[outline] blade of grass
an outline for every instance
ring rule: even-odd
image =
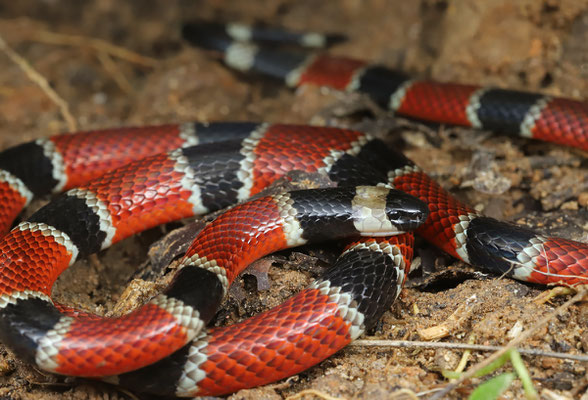
[[[510,352],[510,359],[514,369],[521,380],[527,399],[532,400],[539,399],[538,394],[533,385],[532,380],[528,371],[523,361],[519,352],[511,348]]]

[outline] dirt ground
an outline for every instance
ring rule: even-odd
[[[339,1],[285,0],[131,1],[21,0],[16,2],[0,1],[0,36],[44,76],[69,107],[79,130],[170,122],[233,120],[327,124],[359,127],[383,136],[403,149],[409,157],[460,198],[492,217],[514,221],[566,238],[588,242],[588,167],[586,153],[555,145],[449,127],[418,124],[365,108],[362,99],[311,87],[291,91],[264,79],[233,74],[207,53],[183,44],[178,33],[181,21],[195,17],[219,20],[258,21],[296,29],[341,32],[349,36],[348,42],[336,46],[331,52],[368,60],[405,70],[419,77],[513,88],[583,99],[588,88],[588,0],[391,1],[385,0],[343,0]],[[504,345],[519,329],[526,330],[570,297],[559,297],[540,305],[532,301],[546,289],[498,277],[462,264],[419,241],[414,271],[401,298],[364,339],[422,340],[421,329],[437,326],[453,316],[457,319],[442,342]],[[310,388],[340,399],[411,398],[404,388],[426,398],[448,383],[439,370],[455,368],[464,350],[350,346],[312,369],[277,384],[236,393],[230,399],[282,399]],[[148,247],[180,224],[174,224],[133,237],[92,258],[78,262],[59,279],[54,292],[56,300],[100,314],[114,315],[167,279],[149,272]],[[59,108],[9,59],[0,53],[0,148],[70,130]],[[256,290],[263,277],[243,276],[216,320],[217,325],[237,321],[278,304],[310,282],[335,255],[316,247],[282,253],[273,259],[275,266],[269,271],[269,289]],[[0,399],[130,399],[147,397],[104,384],[49,375],[22,363],[11,353],[0,346]],[[537,389],[545,399],[588,398],[587,363],[557,358],[522,356]],[[570,307],[526,340],[522,346],[570,354],[588,354],[588,308],[585,302]],[[103,40],[150,58],[146,61],[109,56],[101,46],[93,47],[90,38]],[[471,379],[448,397],[464,398],[483,380]],[[155,275],[156,285],[135,280],[132,285],[140,294],[124,289],[135,278]],[[523,398],[519,380],[501,398]],[[485,359],[491,353],[473,352],[468,367]],[[81,45],[67,45],[66,38],[82,34]],[[49,31],[67,35],[52,38],[40,31]],[[36,201],[28,213],[48,200]]]

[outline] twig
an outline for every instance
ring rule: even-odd
[[[409,348],[434,348],[457,349],[480,351],[498,351],[506,349],[506,347],[485,345],[481,345],[461,343],[433,342],[398,340],[356,340],[350,344],[350,346],[369,347],[386,347]],[[548,357],[571,360],[584,362],[588,362],[588,355],[583,355],[570,354],[555,352],[549,352],[536,349],[520,348],[515,349],[522,354],[543,357]]]
[[[0,34],[0,48],[8,57],[12,61],[26,74],[29,79],[38,85],[41,89],[58,107],[62,116],[66,122],[70,131],[77,131],[77,122],[70,112],[68,104],[53,90],[46,79],[38,72],[22,57],[11,48],[7,44]]]
[[[147,67],[154,67],[159,63],[156,59],[142,55],[119,46],[114,45],[104,40],[78,35],[69,35],[46,31],[36,31],[31,36],[31,40],[49,44],[65,45],[85,47],[90,47],[100,52],[109,54],[111,56],[126,60],[127,61]]]
[[[565,296],[576,293],[573,288],[561,286],[557,286],[548,291],[544,291],[532,300],[536,304],[541,305],[549,301],[553,298],[559,296]]]
[[[457,380],[448,384],[445,388],[431,397],[431,400],[441,399],[442,398],[466,380],[474,376],[477,372],[479,370],[489,365],[520,343],[527,339],[535,332],[549,322],[553,318],[576,302],[581,301],[588,292],[588,289],[582,287],[575,296],[548,314],[516,338],[512,340],[503,348],[496,352],[486,359],[473,367],[465,373]]]
[[[99,60],[104,68],[113,78],[115,82],[124,93],[128,95],[132,95],[134,93],[134,89],[127,79],[119,70],[117,66],[113,60],[110,55],[104,52],[98,52],[97,56]]]
[[[449,335],[452,331],[462,324],[465,320],[469,318],[478,306],[478,300],[477,296],[473,295],[462,304],[441,324],[431,327],[417,330],[417,332],[422,339],[427,340],[433,340],[442,338]]]

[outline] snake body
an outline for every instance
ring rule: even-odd
[[[413,230],[449,254],[471,264],[532,283],[576,285],[588,282],[588,245],[570,240],[545,236],[523,227],[486,217],[452,197],[407,158],[378,139],[356,131],[335,128],[247,123],[186,124],[118,129],[62,135],[17,146],[0,153],[0,192],[4,206],[0,215],[0,227],[6,232],[22,208],[35,196],[70,189],[8,232],[0,243],[0,339],[24,359],[47,371],[76,376],[102,377],[124,386],[159,394],[186,396],[223,394],[270,382],[300,372],[333,354],[375,323],[399,293],[412,260],[412,234]],[[388,70],[347,59],[279,57],[252,47],[241,48],[227,40],[220,42],[228,63],[245,70],[255,68],[285,79],[289,85],[313,83],[350,91],[363,91],[378,103],[402,114],[440,122],[499,129],[587,149],[586,109],[577,102],[517,92],[409,80]],[[152,226],[228,207],[240,202],[205,228],[187,251],[169,288],[135,311],[119,318],[101,318],[51,302],[51,287],[61,272],[78,259]],[[366,237],[349,245],[332,270],[279,307],[231,327],[205,329],[231,282],[250,262],[270,252],[318,240],[399,234],[388,238]],[[291,192],[249,199],[292,170],[326,174],[339,188]]]
[[[588,106],[583,102],[570,99],[514,90],[414,79],[404,73],[379,65],[372,65],[362,60],[326,54],[277,50],[272,47],[235,40],[233,36],[223,32],[211,32],[208,26],[200,24],[186,24],[183,29],[183,37],[193,45],[221,52],[226,65],[236,70],[247,72],[254,72],[282,80],[288,87],[296,87],[306,84],[328,87],[345,92],[358,92],[366,95],[379,106],[398,115],[438,123],[470,127],[557,143],[588,150]]]

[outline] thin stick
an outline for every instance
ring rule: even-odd
[[[367,347],[386,347],[409,348],[433,348],[458,349],[480,351],[499,351],[507,348],[506,347],[485,345],[481,345],[462,343],[432,342],[397,340],[368,340],[357,340],[351,343],[350,346]],[[543,357],[548,357],[571,360],[584,362],[588,362],[588,355],[582,355],[570,354],[555,352],[549,352],[536,349],[520,348],[515,349],[522,354]]]
[[[0,50],[4,52],[8,57],[12,61],[24,72],[29,79],[38,85],[41,89],[58,107],[62,116],[66,122],[70,131],[77,131],[77,122],[70,112],[67,102],[60,97],[51,87],[46,79],[38,72],[22,57],[11,48],[7,44],[0,34]]]
[[[65,45],[85,47],[90,47],[100,52],[106,53],[114,57],[126,60],[126,61],[148,67],[154,67],[159,63],[156,59],[142,55],[119,46],[114,45],[104,40],[78,35],[69,35],[46,31],[36,31],[31,35],[31,40],[48,44]]]
[[[548,314],[516,338],[512,340],[503,348],[496,352],[486,359],[473,367],[465,373],[457,380],[448,384],[445,388],[431,397],[431,400],[441,399],[450,392],[466,380],[474,376],[477,371],[489,365],[508,351],[531,336],[535,332],[546,324],[557,315],[568,308],[573,304],[582,300],[588,292],[588,288],[581,288],[575,296]]]
[[[469,298],[456,309],[442,324],[431,327],[417,330],[417,332],[422,339],[431,340],[440,339],[447,336],[455,329],[462,324],[465,320],[469,318],[478,306],[478,298],[474,295]]]
[[[112,76],[115,82],[119,87],[122,91],[128,95],[134,94],[134,90],[132,86],[125,76],[120,72],[117,66],[113,60],[110,55],[104,52],[98,52],[97,55],[98,59],[101,63],[106,71]]]

